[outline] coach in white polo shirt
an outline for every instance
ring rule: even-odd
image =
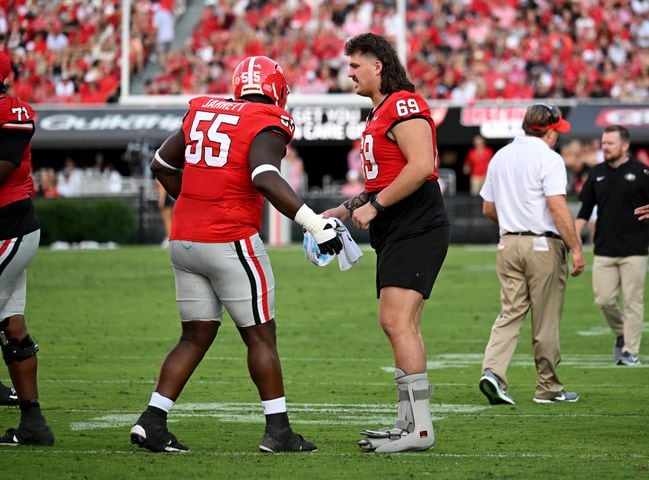
[[[519,136],[496,153],[489,165],[485,183],[481,190],[484,215],[499,225],[500,237],[497,254],[497,273],[501,287],[501,312],[494,322],[482,365],[483,373],[479,383],[480,389],[492,404],[515,404],[514,400],[507,391],[506,371],[517,345],[520,331],[527,313],[531,309],[532,339],[537,375],[534,403],[576,402],[579,397],[576,392],[566,392],[558,377],[557,366],[560,360],[559,325],[564,300],[568,269],[567,257],[569,250],[573,261],[572,276],[578,276],[585,268],[581,243],[575,231],[573,219],[565,199],[567,181],[566,166],[561,156],[553,150],[560,132],[570,131],[570,125],[555,105],[535,104],[527,109],[522,126],[525,136]]]

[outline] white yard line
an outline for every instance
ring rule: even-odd
[[[124,384],[155,385],[156,379],[147,380],[115,379],[94,380],[92,379],[63,379],[50,377],[45,379],[39,379],[39,383],[68,384]],[[649,383],[645,384],[626,383],[618,384],[589,384],[571,383],[571,387],[590,388],[588,389],[609,388],[642,389],[649,389]],[[470,383],[458,382],[436,382],[431,377],[431,382],[434,387],[463,387],[476,388],[478,384],[478,380]],[[196,380],[192,379],[191,383],[196,384],[213,385],[232,384],[232,380]],[[387,387],[392,384],[385,382],[363,382],[363,386],[380,387]],[[335,385],[358,385],[358,381],[344,381],[336,380]],[[332,385],[332,381],[322,382],[317,382],[309,381],[308,385]],[[527,387],[531,388],[536,385],[532,383],[517,383],[517,387]],[[289,379],[284,381],[287,384],[300,384],[305,383],[301,380],[295,381]]]
[[[449,353],[430,356],[427,362],[429,368],[461,368],[467,365],[482,364],[483,353]],[[601,354],[562,354],[562,366],[569,365],[573,366],[588,367],[595,365],[608,368],[622,368],[613,364],[612,352]],[[283,356],[282,361],[287,362],[325,362],[357,365],[359,363],[367,364],[372,361],[383,362],[385,358],[368,359],[367,357],[359,358],[342,356],[318,357],[313,356],[303,357]],[[47,355],[46,359],[67,360],[77,360],[82,358],[86,360],[126,361],[149,361],[156,357],[148,355],[130,355],[117,357],[108,355],[100,355],[87,357],[72,355]],[[515,354],[512,359],[511,366],[523,365],[525,366],[534,364],[532,354]],[[245,356],[212,356],[208,355],[203,359],[207,361],[228,362],[245,362]],[[381,368],[389,368],[393,370],[393,366]],[[644,364],[639,367],[649,366]]]
[[[603,326],[597,326],[591,328],[587,330],[580,330],[575,333],[580,336],[610,336],[613,341],[613,336],[609,327]],[[649,332],[649,322],[644,322],[642,328],[643,332]]]
[[[387,425],[394,422],[395,408],[394,404],[341,404],[319,403],[294,403],[289,406],[292,418],[292,423],[299,424],[322,425]],[[173,414],[169,420],[171,422],[181,418],[199,418],[206,417],[215,418],[222,422],[233,423],[263,423],[263,416],[260,405],[256,403],[243,403],[225,402],[223,403],[199,403],[175,404]],[[124,427],[131,425],[137,420],[138,415],[111,411],[100,416],[91,418],[86,421],[74,422],[70,423],[70,429],[74,431]],[[444,414],[455,413],[474,413],[482,411],[488,407],[475,405],[431,405],[431,411],[434,420],[442,420]]]
[[[314,425],[388,425],[394,421],[395,409],[394,404],[343,404],[321,403],[294,403],[289,406],[293,424]],[[224,402],[220,403],[180,403],[175,405],[173,414],[168,420],[173,423],[183,418],[213,418],[224,423],[262,423],[264,418],[258,403],[249,403]],[[580,413],[568,414],[549,411],[533,414],[503,414],[491,413],[488,406],[461,404],[431,404],[431,411],[434,421],[444,420],[449,415],[478,415],[482,417],[531,417],[606,418],[634,418],[647,419],[649,415],[623,415]],[[75,410],[75,412],[104,413],[84,421],[72,422],[69,428],[74,431],[93,430],[112,428],[124,428],[133,424],[138,419],[138,414],[113,411],[85,410]]]

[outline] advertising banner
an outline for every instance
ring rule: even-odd
[[[43,149],[72,148],[125,148],[131,141],[146,140],[158,144],[179,127],[186,109],[176,106],[146,107],[126,107],[115,105],[97,107],[53,107],[37,106],[37,127],[33,142],[34,148]],[[480,134],[488,140],[504,141],[521,132],[520,128],[526,107],[520,104],[502,105],[469,105],[461,107],[448,107],[435,104],[430,108],[438,129],[437,136],[439,146],[468,145],[476,134]],[[296,128],[294,142],[297,146],[306,145],[347,145],[360,137],[369,109],[356,106],[330,105],[297,106],[288,110],[294,117]],[[600,136],[603,126],[615,123],[628,127],[634,143],[649,143],[649,104],[606,103],[602,104],[581,104],[568,108],[563,108],[564,116],[572,123],[572,131],[561,138],[587,140]]]

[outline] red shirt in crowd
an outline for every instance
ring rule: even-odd
[[[490,161],[494,154],[494,152],[488,145],[484,145],[478,148],[472,147],[468,152],[465,161],[465,165],[467,165],[471,176],[478,177],[482,177],[486,176],[488,166]]]

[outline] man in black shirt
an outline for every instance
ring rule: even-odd
[[[627,129],[616,124],[605,128],[602,135],[602,145],[605,161],[593,167],[585,183],[580,196],[582,204],[575,223],[577,232],[581,232],[587,223],[595,205],[598,210],[594,241],[593,286],[595,302],[602,311],[616,338],[614,349],[615,362],[619,365],[637,365],[643,324],[644,296],[647,257],[649,248],[649,222],[639,222],[633,211],[649,202],[649,177],[644,174],[644,165],[628,156],[630,137]],[[622,294],[623,310],[618,305],[618,298]]]

